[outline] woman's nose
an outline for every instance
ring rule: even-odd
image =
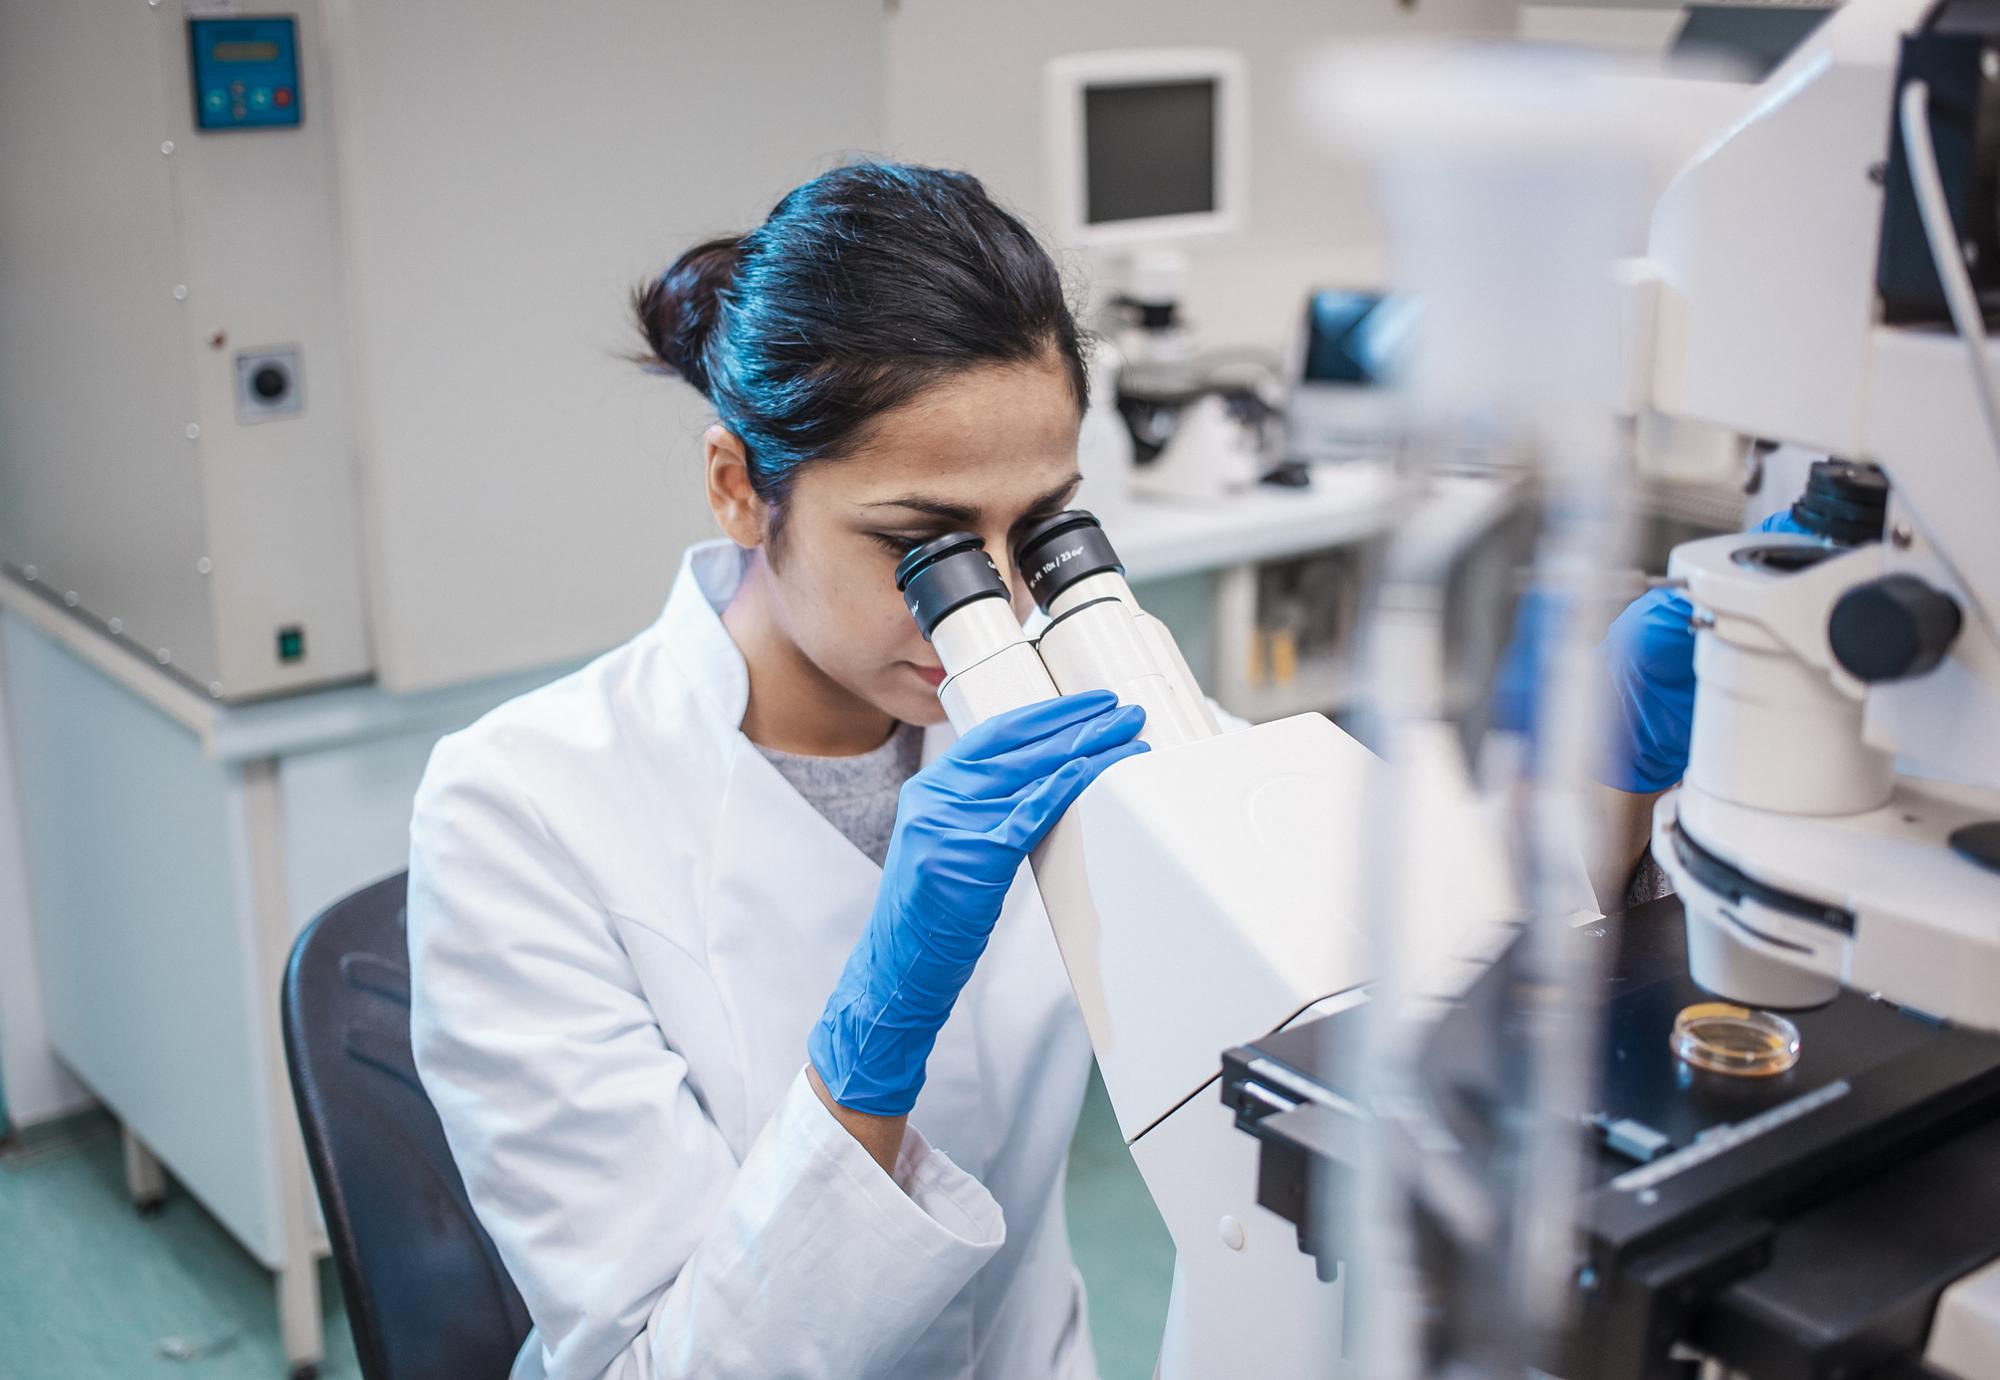
[[[1000,577],[1007,587],[1011,598],[1017,601],[1022,592],[1022,585],[1018,579],[1011,557],[1005,554],[994,554],[993,560]]]
[[[989,537],[986,542],[986,550],[1008,591],[1010,602],[1017,616],[1025,619],[1032,610],[1032,601],[1026,590],[1025,582],[1016,568],[1013,553],[1004,535],[997,540]]]

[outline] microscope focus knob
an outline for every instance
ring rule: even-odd
[[[1900,679],[1928,672],[1942,660],[1962,626],[1962,612],[1954,599],[1911,574],[1886,575],[1847,591],[1834,606],[1828,627],[1831,649],[1840,665],[1859,680],[1869,683]]]

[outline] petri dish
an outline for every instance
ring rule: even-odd
[[[1726,1003],[1710,1002],[1690,1005],[1677,1014],[1670,1040],[1674,1053],[1687,1064],[1703,1070],[1734,1077],[1771,1077],[1793,1068],[1800,1054],[1800,1036],[1795,1025],[1780,1015]]]

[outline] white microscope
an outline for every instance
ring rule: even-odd
[[[1652,409],[1863,463],[1821,466],[1798,511],[1836,539],[1724,536],[1677,547],[1669,565],[1696,607],[1698,681],[1690,762],[1683,785],[1657,806],[1652,847],[1686,905],[1691,972],[1705,988],[1751,1006],[1812,1007],[1846,986],[1961,1025],[2000,1030],[2000,488],[1993,358],[1971,272],[1990,290],[1996,238],[1989,142],[2000,135],[1988,113],[2000,87],[2000,35],[1990,12],[1932,0],[1851,0],[1762,85],[1759,102],[1671,184],[1656,211],[1642,290],[1653,298]]]
[[[1717,1375],[1923,1374],[1982,1380],[2000,1374],[2000,1218],[1987,1189],[2000,1165],[2000,1055],[1989,1032],[2000,1031],[2000,540],[2000,399],[1986,326],[2000,261],[1993,153],[2000,136],[2000,15],[1992,6],[1933,0],[1849,0],[1765,80],[1744,112],[1672,181],[1655,209],[1646,258],[1632,277],[1640,410],[1838,457],[1818,467],[1793,514],[1820,536],[1732,535],[1681,545],[1668,565],[1694,604],[1697,686],[1688,772],[1656,808],[1651,844],[1685,911],[1689,973],[1703,989],[1745,1006],[1804,1009],[1821,1032],[1770,1095],[1668,1153],[1602,1182],[1585,1200],[1586,1262],[1576,1274],[1590,1376],[1666,1375],[1685,1344]]]
[[[1222,1050],[1357,1001],[1367,966],[1355,904],[1364,872],[1360,821],[1380,764],[1367,750],[1318,713],[1223,733],[1168,629],[1141,609],[1096,518],[1077,510],[1040,522],[1017,541],[1017,568],[1049,622],[1032,640],[1014,615],[1006,587],[976,536],[954,533],[917,548],[898,566],[897,587],[946,668],[939,697],[960,732],[1001,711],[1059,694],[1106,688],[1148,712],[1143,737],[1153,749],[1107,771],[1052,830],[1031,861],[1122,1131],[1177,1247],[1176,1278],[1158,1374],[1164,1378],[1319,1375],[1341,1354],[1341,1284],[1321,1281],[1290,1224],[1257,1205],[1257,1143],[1238,1132],[1217,1090]],[[1434,904],[1441,944],[1472,914],[1441,874]]]
[[[1148,712],[1142,736],[1153,749],[1105,773],[1052,830],[1031,861],[1121,1128],[1178,1249],[1174,1293],[1158,1372],[1163,1378],[1304,1373],[1311,1357],[1338,1353],[1339,1286],[1320,1282],[1286,1224],[1255,1206],[1256,1149],[1211,1090],[1223,1048],[1280,1027],[1359,980],[1353,933],[1332,925],[1342,879],[1323,833],[1367,768],[1368,752],[1319,715],[1305,715],[1224,736],[1167,628],[1140,609],[1095,518],[1075,511],[1039,524],[1019,542],[1017,566],[1050,622],[1037,640],[1027,637],[980,539],[960,533],[919,546],[899,565],[896,583],[947,672],[939,697],[960,732],[1004,710],[1061,694],[1108,688]],[[1243,1307],[1261,1298],[1275,1327],[1240,1328]]]

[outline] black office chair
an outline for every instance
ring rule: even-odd
[[[505,1380],[531,1322],[498,1253],[472,1212],[440,1124],[414,1070],[409,1028],[410,978],[406,944],[406,874],[398,874],[348,896],[317,916],[300,935],[289,958],[281,999],[284,1044],[307,1156],[321,1202],[361,1369],[368,1380]]]

